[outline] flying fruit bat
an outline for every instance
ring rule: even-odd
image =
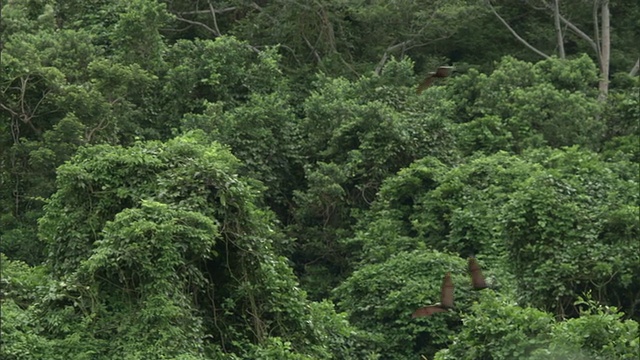
[[[412,314],[412,318],[428,316],[441,312],[445,312],[453,308],[454,288],[449,272],[444,277],[441,289],[441,298],[440,303],[423,307],[418,309]],[[474,290],[481,290],[488,287],[477,260],[473,257],[468,257],[468,266],[472,282],[472,286]]]
[[[440,312],[445,312],[449,309],[453,308],[454,292],[454,286],[450,276],[450,273],[446,273],[443,279],[441,290],[441,294],[440,303],[423,307],[418,309],[412,314],[412,318],[428,316]]]
[[[477,261],[474,257],[468,257],[468,263],[469,271],[471,275],[472,285],[473,289],[480,290],[484,289],[488,287],[479,265]]]
[[[422,93],[425,89],[431,86],[434,81],[438,78],[445,78],[449,76],[453,67],[451,66],[441,66],[434,72],[429,72],[429,76],[418,86],[417,91],[418,94]]]

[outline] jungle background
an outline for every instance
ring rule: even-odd
[[[226,0],[2,0],[0,95],[1,358],[16,359],[638,359],[640,311],[639,105],[640,5],[636,0]],[[456,311],[411,320],[414,309],[438,301],[443,273],[451,272],[456,288]],[[492,288],[477,292],[470,290],[465,258],[475,254]],[[454,65],[453,74],[417,95],[416,86],[440,65]]]

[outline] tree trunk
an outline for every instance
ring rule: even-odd
[[[600,68],[601,76],[599,84],[600,98],[602,100],[606,99],[608,93],[609,81],[610,51],[611,47],[610,38],[610,23],[609,0],[602,0],[601,7],[601,23],[600,55]]]
[[[561,27],[559,7],[559,0],[554,0],[554,10],[553,8],[554,16],[554,23],[556,31],[559,57],[564,60],[566,56],[565,52],[563,35]]]

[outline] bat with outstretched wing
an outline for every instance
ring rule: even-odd
[[[420,317],[429,316],[433,314],[441,312],[445,312],[449,309],[453,308],[454,296],[454,286],[450,276],[450,273],[446,273],[443,279],[441,290],[441,296],[440,303],[419,308],[412,314],[412,318]]]
[[[468,257],[468,263],[469,271],[471,275],[472,285],[473,289],[477,290],[481,290],[487,288],[487,284],[483,275],[480,267],[477,261],[474,257]]]
[[[443,279],[441,290],[441,296],[440,303],[419,308],[412,314],[412,318],[428,316],[441,312],[445,312],[454,307],[454,286],[449,273],[446,273]],[[488,287],[480,266],[475,258],[476,257],[468,257],[468,266],[471,277],[473,289],[478,290],[486,289]]]
[[[429,76],[418,86],[417,91],[418,94],[422,93],[426,89],[432,85],[434,81],[438,78],[445,78],[449,76],[453,67],[449,66],[441,66],[434,72],[429,72]]]

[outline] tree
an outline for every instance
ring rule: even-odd
[[[518,153],[526,148],[547,145],[554,147],[570,146],[576,144],[596,150],[600,146],[605,130],[605,124],[600,118],[602,107],[598,101],[596,92],[591,89],[591,82],[597,79],[596,70],[591,60],[584,56],[578,59],[565,61],[550,59],[531,64],[508,57],[504,58],[490,75],[483,75],[472,69],[468,74],[451,79],[447,86],[449,96],[456,105],[456,118],[459,123],[456,133],[460,146],[466,156],[478,151],[488,153],[503,150]]]
[[[10,1],[3,9],[3,44],[0,100],[1,134],[0,144],[2,193],[1,215],[3,248],[11,258],[20,258],[34,265],[43,259],[34,231],[37,218],[42,215],[43,200],[52,194],[56,167],[68,159],[80,145],[104,142],[125,142],[137,135],[155,133],[152,129],[143,129],[145,94],[154,86],[154,76],[135,63],[124,64],[105,56],[103,32],[93,32],[86,28],[63,27],[52,2],[22,2]],[[116,6],[109,9],[117,13]]]
[[[261,181],[267,187],[263,192],[266,203],[286,225],[291,219],[291,212],[293,197],[293,191],[300,188],[302,180],[302,160],[300,152],[300,136],[298,132],[298,120],[290,103],[286,92],[283,90],[265,94],[258,92],[251,94],[246,102],[224,112],[223,102],[209,103],[202,114],[186,114],[183,119],[183,131],[194,129],[206,129],[211,139],[230,146],[232,153],[243,162],[240,170],[242,174]]]
[[[317,307],[312,316],[307,301],[285,259],[277,253],[278,245],[286,242],[273,223],[273,215],[255,205],[258,197],[250,181],[237,175],[239,163],[224,147],[216,143],[210,144],[203,132],[187,134],[167,142],[140,142],[128,148],[105,145],[82,148],[72,160],[59,168],[58,189],[46,207],[46,214],[40,221],[40,235],[47,245],[50,255],[48,265],[52,275],[53,286],[34,310],[44,334],[55,340],[61,354],[72,350],[67,346],[72,339],[81,339],[87,349],[118,357],[133,353],[137,357],[153,357],[187,355],[197,358],[218,353],[241,354],[248,350],[264,352],[281,338],[290,342],[292,353],[317,358],[328,358],[339,352],[349,359],[351,349],[347,347],[327,348],[331,341],[337,342],[351,330],[328,306]],[[330,333],[329,322],[338,326],[338,333]]]
[[[640,125],[637,120],[640,116],[640,100],[637,95],[640,90],[636,79],[635,83],[625,75],[616,78],[616,80],[626,83],[626,86],[619,86],[610,93],[605,113],[607,124],[607,131],[603,148],[603,155],[607,158],[616,158],[624,156],[637,163],[640,163]]]
[[[129,144],[136,139],[167,139],[179,130],[181,117],[188,113],[201,114],[208,102],[223,102],[225,111],[247,101],[251,93],[286,93],[286,87],[278,67],[278,58],[273,49],[257,54],[243,43],[231,38],[222,38],[217,41],[181,41],[171,45],[165,43],[159,31],[170,19],[163,6],[154,1],[141,0],[132,2],[98,2],[94,10],[84,11],[86,3],[66,2],[59,4],[10,2],[3,9],[3,54],[0,99],[1,134],[0,145],[1,216],[3,249],[11,258],[24,259],[33,265],[44,259],[35,232],[37,218],[41,216],[43,202],[54,190],[55,169],[72,155],[79,146],[98,143]]]
[[[42,252],[37,244],[35,230],[36,220],[41,214],[42,200],[53,191],[52,182],[56,165],[65,160],[82,141],[80,135],[85,128],[71,115],[67,117],[59,108],[58,98],[64,91],[66,83],[65,74],[59,67],[67,60],[72,68],[78,59],[71,59],[69,51],[64,51],[61,42],[78,43],[86,39],[85,34],[70,32],[55,33],[54,11],[50,1],[37,4],[11,1],[3,7],[3,29],[0,41],[3,43],[0,82],[0,208],[0,236],[2,240],[2,250],[12,258],[24,260],[37,265],[42,259]],[[92,48],[78,44],[77,53],[90,56]],[[56,54],[50,47],[61,49]]]
[[[638,288],[628,280],[633,277],[637,277],[640,270],[640,258],[635,255],[638,248],[637,237],[640,230],[640,222],[638,218],[637,191],[632,190],[638,183],[637,175],[629,170],[636,165],[623,161],[617,164],[603,162],[595,155],[573,148],[562,151],[532,151],[528,157],[544,166],[545,170],[532,175],[518,186],[502,209],[500,217],[504,225],[504,238],[512,271],[518,280],[518,288],[523,300],[540,308],[555,312],[558,317],[575,316],[577,311],[572,305],[578,296],[589,291],[593,292],[595,300],[624,310],[628,317],[637,318]]]

